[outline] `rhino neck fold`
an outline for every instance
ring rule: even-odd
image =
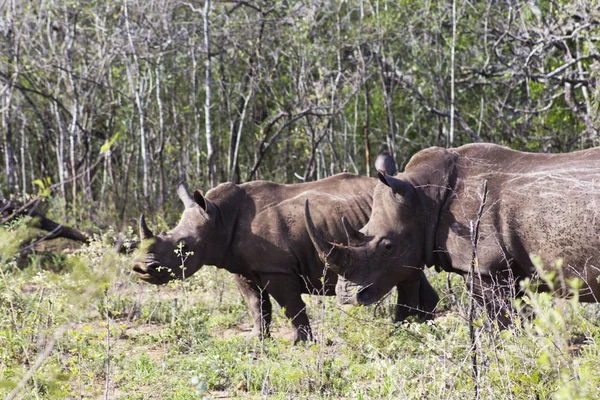
[[[410,178],[416,188],[420,188],[418,196],[424,211],[427,215],[424,220],[425,224],[425,245],[423,251],[422,259],[425,266],[434,266],[446,269],[448,262],[442,254],[446,251],[437,242],[437,234],[440,227],[440,223],[444,210],[448,208],[452,198],[452,194],[456,187],[457,178],[456,163],[457,154],[453,151],[449,151],[446,149],[439,149],[444,153],[440,158],[440,166],[433,169],[436,173],[432,174],[432,168],[431,164],[427,165],[421,169],[418,164],[414,170],[409,163],[407,167]]]
[[[229,270],[228,266],[230,265],[229,260],[234,252],[233,245],[236,232],[236,227],[238,223],[238,218],[239,212],[238,207],[232,207],[229,203],[225,202],[220,204],[213,201],[215,208],[215,219],[216,235],[209,240],[210,245],[207,251],[206,265],[213,265],[218,268],[223,268]]]
[[[237,228],[239,224],[239,211],[238,207],[233,207],[222,213],[219,213],[221,222],[225,228],[222,252],[220,255],[220,261],[217,267],[221,268],[225,268],[232,272],[234,272],[230,267],[229,259],[235,254],[235,239],[237,232]]]

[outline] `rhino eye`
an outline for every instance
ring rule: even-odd
[[[383,247],[384,250],[389,251],[393,248],[393,245],[391,241],[387,239],[383,239],[380,243],[381,247]]]

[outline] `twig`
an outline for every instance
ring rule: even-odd
[[[105,384],[104,399],[106,400],[109,398],[110,378],[110,357],[111,357],[110,353],[111,349],[110,344],[110,316],[108,311],[109,303],[107,294],[107,290],[105,290],[104,297],[106,312],[106,321],[107,325],[106,330],[106,375]]]
[[[480,206],[477,214],[477,218],[474,225],[470,220],[470,230],[472,249],[472,254],[470,268],[470,281],[468,313],[468,318],[470,335],[472,362],[472,369],[473,379],[475,386],[475,400],[479,399],[478,365],[477,360],[477,343],[475,337],[475,329],[473,324],[474,308],[474,284],[475,268],[478,268],[478,260],[477,249],[479,237],[479,230],[481,219],[486,201],[488,192],[487,187],[487,180],[484,180],[483,187],[483,194]]]

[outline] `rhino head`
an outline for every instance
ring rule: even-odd
[[[140,237],[146,252],[142,260],[135,263],[133,270],[142,280],[154,284],[164,284],[175,279],[185,279],[193,274],[206,264],[214,264],[218,256],[218,249],[219,235],[217,227],[218,207],[196,190],[191,197],[185,184],[181,183],[177,188],[177,193],[185,207],[181,219],[175,228],[165,233],[154,235],[147,225],[143,213],[140,218]]]
[[[340,303],[368,305],[378,301],[395,286],[413,275],[416,270],[424,268],[425,228],[425,214],[420,202],[416,187],[407,179],[395,178],[382,171],[377,171],[380,182],[374,189],[372,213],[368,223],[360,230],[355,229],[344,216],[342,221],[346,231],[347,241],[342,244],[327,242],[317,231],[311,217],[308,200],[305,204],[305,221],[309,235],[322,261],[331,269],[339,275],[336,291]]]

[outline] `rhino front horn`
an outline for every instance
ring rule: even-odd
[[[177,194],[180,199],[183,203],[185,208],[188,208],[194,205],[195,203],[194,199],[190,196],[187,185],[183,182],[181,182],[177,187]]]
[[[310,238],[314,245],[321,260],[326,264],[328,268],[341,275],[345,269],[349,267],[353,259],[350,248],[333,243],[323,239],[318,234],[310,213],[308,198],[305,202],[305,223]]]
[[[154,236],[152,232],[147,225],[143,213],[140,217],[140,237],[142,240],[151,238]]]

